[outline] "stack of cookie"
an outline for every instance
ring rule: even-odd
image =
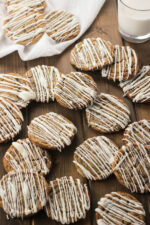
[[[45,7],[46,9],[46,4],[45,0],[6,0],[6,7],[8,15],[5,20],[3,26],[3,30],[6,36],[17,44],[20,44],[25,46],[33,44],[40,40],[45,33],[54,40],[58,41],[62,41],[71,40],[79,34],[80,30],[80,23],[78,17],[68,12],[62,10],[58,10],[47,12],[49,13],[44,13]]]

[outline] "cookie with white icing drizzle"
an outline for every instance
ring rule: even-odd
[[[96,38],[89,38],[85,39],[77,44],[75,46],[72,50],[70,56],[70,61],[72,65],[79,69],[87,71],[94,70],[102,69],[105,66],[109,65],[113,63],[114,53],[114,48],[112,44],[108,41],[101,39],[103,38],[98,37]]]
[[[9,39],[13,40],[16,44],[20,44],[25,46],[33,44],[40,40],[40,39],[43,35],[45,31],[45,22],[44,15],[40,14],[40,13],[28,8],[29,7],[24,7],[19,10],[15,12],[12,14],[8,15],[4,21],[3,26],[3,30],[6,36],[8,36]]]
[[[93,101],[96,97],[97,93],[97,86],[92,77],[86,74],[79,72],[71,72],[70,74],[64,75],[62,77],[57,84],[55,88],[55,93],[56,101],[61,105],[66,108],[73,109],[82,109],[93,103]]]
[[[77,131],[77,129],[74,125],[73,123],[63,116],[59,114],[53,112],[49,112],[49,113],[40,116],[33,119],[30,124],[28,128],[28,136],[31,141],[41,147],[49,149],[56,149],[60,151],[63,148],[70,145],[73,138]]]
[[[107,194],[99,200],[98,205],[99,206],[95,209],[96,213],[96,219],[97,225],[131,225],[135,224],[138,225],[145,225],[145,211],[141,203],[133,196],[127,193],[123,192],[112,192],[109,194]]]
[[[6,0],[6,6],[8,14],[14,13],[15,12],[25,7],[27,7],[31,9],[35,9],[34,10],[39,12],[43,12],[46,7],[46,3],[45,0],[22,0],[24,1],[20,0]]]
[[[136,77],[130,80],[126,81],[120,83],[120,87],[121,87],[124,93],[124,96],[126,96],[130,98],[133,102],[139,103],[143,103],[150,102],[150,66],[143,66],[143,67],[137,75]]]
[[[43,208],[45,206],[48,199],[48,185],[44,177],[40,175],[36,172],[25,171],[21,171],[15,172],[16,171],[12,171],[7,174],[8,175],[3,176],[0,182],[0,207],[2,207],[7,214],[9,216],[13,218],[16,217],[20,217],[22,218],[27,217],[33,215]]]
[[[131,143],[140,143],[146,145],[150,145],[150,120],[148,120],[142,119],[144,120],[137,121],[130,124],[128,126],[125,130],[124,133],[123,138],[123,142],[124,144]]]
[[[21,129],[23,121],[23,116],[20,110],[14,103],[7,99],[0,97],[0,143],[5,142],[9,140],[14,138],[19,132]]]
[[[139,69],[139,62],[137,54],[134,49],[133,49],[129,46],[123,46],[115,45],[114,62],[112,65],[108,66],[101,71],[101,73],[102,77],[106,77],[106,78],[114,81],[122,81],[127,80],[133,77],[138,73]]]
[[[117,153],[112,164],[112,167],[115,175],[118,181],[132,192],[139,192],[141,193],[150,192],[150,146],[148,145],[138,144],[134,144],[130,143],[121,147],[121,148]]]
[[[35,99],[35,95],[34,91],[33,91],[29,81],[25,76],[17,74],[0,74],[0,97],[3,97],[8,99],[15,103],[19,108],[26,107],[29,103],[31,100]]]
[[[78,17],[69,12],[61,10],[54,10],[56,11],[52,11],[45,14],[46,28],[46,33],[53,39],[60,42],[70,40],[74,38],[79,34],[80,30],[80,22]]]
[[[74,153],[74,159],[73,163],[74,163],[76,167],[78,172],[84,177],[91,180],[99,180],[106,179],[113,172],[112,169],[112,165],[113,159],[115,155],[118,150],[118,147],[108,138],[104,136],[96,136],[98,137],[93,137],[88,139],[81,144],[81,145],[77,147]]]
[[[33,143],[27,138],[25,139],[17,140],[17,141],[12,143],[12,144],[6,152],[3,158],[3,164],[6,171],[7,172],[9,172],[13,170],[15,171],[22,170],[28,170],[37,172],[40,174],[45,175],[49,173],[51,166],[51,158],[45,150],[37,146]]]
[[[73,223],[77,221],[86,217],[86,213],[90,208],[90,199],[89,197],[87,185],[81,183],[80,179],[75,179],[71,176],[69,177],[64,177],[58,178],[54,181],[50,181],[49,186],[50,191],[49,192],[49,197],[48,202],[46,206],[46,210],[47,216],[54,220],[63,224],[68,224]]]
[[[36,95],[36,101],[39,102],[45,102],[54,101],[55,97],[54,94],[54,90],[55,86],[60,79],[62,75],[62,74],[56,67],[43,65],[39,65],[37,66],[32,68],[28,71],[27,71],[26,75],[29,79],[31,81],[32,87]]]
[[[110,133],[120,131],[120,130],[125,128],[129,122],[130,120],[130,112],[127,106],[122,100],[115,96],[109,94],[101,93],[95,100],[93,105],[86,108],[86,116],[89,127],[90,126],[94,129],[102,133]]]

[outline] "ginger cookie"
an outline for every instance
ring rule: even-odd
[[[122,81],[127,80],[133,77],[138,73],[139,69],[139,64],[138,57],[135,51],[135,50],[128,46],[123,46],[115,45],[114,62],[113,64],[103,69],[101,73],[102,75],[102,77],[106,77],[106,78],[114,81]]]
[[[0,97],[0,143],[5,142],[9,140],[14,138],[19,132],[21,129],[23,121],[23,116],[19,108],[12,102],[7,99]]]
[[[87,71],[102,69],[105,66],[109,65],[113,63],[114,52],[114,48],[112,44],[108,41],[102,39],[98,37],[99,38],[89,38],[85,39],[77,44],[75,46],[72,50],[70,56],[70,61],[72,65],[79,69]]]
[[[56,85],[55,89],[55,93],[56,101],[61,105],[66,108],[71,109],[82,109],[93,103],[93,101],[96,97],[97,93],[97,86],[92,77],[86,74],[79,72],[71,72],[70,74],[64,75],[62,77]]]
[[[132,123],[125,129],[123,137],[123,142],[124,144],[131,143],[138,143],[136,144],[140,143],[146,145],[150,145],[150,120],[146,120],[145,119],[135,122]]]
[[[3,26],[3,30],[6,36],[8,36],[8,38],[12,40],[17,44],[23,45],[25,46],[33,44],[40,40],[40,39],[43,35],[45,31],[45,22],[44,15],[40,14],[40,13],[28,8],[27,6],[27,8],[23,8],[16,12],[7,16],[4,22]]]
[[[150,102],[150,66],[143,66],[143,67],[137,75],[136,77],[130,80],[126,81],[120,83],[120,87],[121,87],[124,93],[124,97],[125,96],[129,97],[132,101],[132,102],[139,103],[145,103]]]
[[[138,144],[134,144],[130,143],[121,147],[121,148],[116,155],[113,162],[112,167],[115,175],[118,181],[132,192],[139,192],[141,193],[150,192],[150,146],[148,145]]]
[[[89,197],[87,185],[81,183],[80,179],[75,179],[71,176],[69,177],[62,177],[53,181],[50,181],[49,186],[50,191],[49,192],[49,197],[48,202],[46,206],[46,210],[47,216],[54,220],[63,224],[68,224],[73,223],[77,221],[86,217],[86,213],[90,208],[90,199]]]
[[[22,76],[18,74],[0,74],[0,97],[3,97],[8,99],[15,103],[20,108],[26,107],[29,103],[31,100],[35,99],[35,94],[32,89],[29,80],[24,76]]]
[[[130,120],[130,112],[126,104],[120,99],[115,96],[108,94],[102,93],[94,100],[94,104],[86,109],[86,116],[88,123],[88,125],[92,127],[94,129],[102,133],[110,133],[120,131],[120,130],[125,128]]]
[[[115,155],[118,150],[118,147],[108,138],[104,136],[98,136],[96,137],[90,138],[85,141],[78,147],[77,148],[74,153],[74,159],[73,163],[74,163],[76,167],[78,172],[84,177],[91,180],[99,180],[106,179],[113,172],[112,169],[112,163]]]
[[[12,171],[7,174],[8,175],[3,176],[0,182],[0,205],[9,216],[13,218],[15,217],[19,217],[23,218],[35,214],[45,206],[48,199],[48,185],[44,177],[40,175],[36,172],[22,171]]]
[[[96,213],[96,221],[98,225],[134,225],[132,224],[141,225],[145,225],[145,211],[142,205],[136,198],[131,195],[127,193],[121,192],[112,192],[109,194],[107,194],[99,200],[98,205],[99,206],[95,209]]]
[[[8,14],[10,14],[22,9],[25,7],[26,9],[26,7],[30,9],[34,9],[34,10],[39,12],[43,12],[46,7],[46,3],[45,0],[22,0],[24,1],[20,0],[6,0],[6,6]]]
[[[6,171],[7,172],[9,172],[13,170],[15,171],[22,170],[31,170],[39,173],[43,175],[45,175],[49,173],[51,166],[51,159],[47,152],[34,144],[27,138],[27,139],[18,140],[17,142],[13,142],[12,144],[6,152],[3,158],[3,164]]]
[[[53,112],[49,112],[49,113],[40,116],[33,119],[30,124],[28,128],[28,136],[31,141],[41,147],[49,149],[56,149],[60,151],[63,148],[70,145],[73,138],[77,131],[77,129],[74,125],[73,123],[63,116],[59,114]]]
[[[60,79],[62,75],[56,67],[43,65],[38,65],[38,66],[31,68],[26,74],[26,75],[29,79],[31,81],[32,87],[36,95],[36,101],[39,102],[45,102],[54,101],[55,97],[54,96],[54,90],[55,86]]]
[[[74,38],[79,34],[80,30],[80,22],[78,17],[74,15],[69,12],[61,10],[54,10],[56,11],[52,11],[45,14],[46,28],[46,33],[53,39],[59,42],[70,40]]]

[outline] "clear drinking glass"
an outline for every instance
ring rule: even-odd
[[[118,19],[119,31],[123,38],[129,42],[140,43],[144,42],[150,39],[150,0],[118,0]]]

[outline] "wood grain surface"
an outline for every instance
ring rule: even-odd
[[[72,144],[61,152],[52,152],[53,166],[51,171],[47,178],[48,181],[62,176],[69,175],[80,178],[82,180],[87,183],[90,191],[91,201],[91,210],[87,213],[87,218],[74,224],[83,225],[96,225],[95,216],[95,209],[97,205],[97,201],[107,193],[114,191],[124,191],[130,193],[129,190],[119,184],[114,175],[103,181],[95,181],[95,182],[84,179],[78,174],[72,162],[74,149],[87,138],[99,135],[99,133],[87,127],[87,124],[84,111],[74,111],[68,110],[58,105],[56,102],[47,104],[37,103],[33,102],[25,109],[23,109],[24,121],[23,127],[21,132],[15,139],[27,137],[27,127],[33,118],[42,114],[52,111],[62,114],[72,121],[78,127],[78,132]],[[117,5],[115,0],[107,0],[101,11],[92,25],[81,39],[89,37],[96,37],[100,36],[110,41],[114,44],[130,45],[122,39],[118,32],[117,15]],[[22,62],[17,53],[14,53],[0,60],[0,73],[5,73],[14,72],[22,74],[32,67],[41,64],[50,65],[58,67],[61,72],[68,73],[75,70],[69,62],[70,51],[73,45],[62,54],[58,56],[37,59],[29,62]],[[98,93],[102,92],[111,93],[123,99],[129,106],[131,113],[131,120],[134,121],[141,119],[150,119],[150,104],[133,104],[128,98],[123,98],[123,94],[121,90],[118,86],[119,85],[101,78],[100,72],[92,72],[91,74],[97,83],[98,87]],[[42,211],[33,217],[22,221],[21,219],[12,219],[8,220],[4,211],[0,208],[0,225],[55,225],[60,224],[48,219],[44,211]],[[138,52],[142,64],[145,65],[150,64],[150,42],[138,45],[130,44]],[[147,225],[150,225],[150,194],[133,194],[136,198],[142,202],[144,206],[147,215],[146,218]],[[0,145],[0,177],[2,177],[5,173],[2,163],[2,159],[11,142]],[[123,131],[112,135],[106,135],[109,137],[117,144],[121,147],[122,141],[121,142]]]

